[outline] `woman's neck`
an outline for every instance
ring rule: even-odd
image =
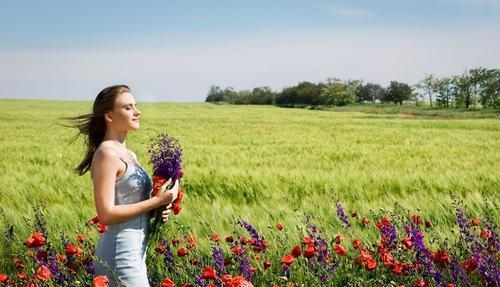
[[[115,143],[118,146],[122,147],[126,149],[126,138],[127,132],[116,132],[108,130],[107,130],[105,135],[103,139],[103,141],[111,141]]]

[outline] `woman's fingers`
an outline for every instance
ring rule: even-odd
[[[166,209],[168,210],[164,210],[162,213],[162,218],[163,222],[166,222],[172,211],[171,209]]]

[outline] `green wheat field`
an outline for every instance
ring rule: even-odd
[[[336,214],[335,203],[340,200],[347,212],[356,212],[361,216],[392,209],[395,202],[432,222],[440,236],[447,237],[457,228],[456,217],[451,205],[450,192],[464,200],[468,213],[480,217],[500,203],[500,122],[498,118],[434,118],[395,114],[377,114],[280,108],[272,106],[241,106],[200,103],[138,103],[142,112],[141,128],[127,136],[127,147],[135,151],[142,165],[151,173],[147,150],[149,140],[158,133],[164,132],[179,138],[183,147],[184,187],[183,211],[167,224],[167,233],[181,227],[197,235],[201,248],[209,248],[208,237],[216,232],[223,236],[230,234],[236,219],[246,219],[265,235],[276,223],[283,223],[290,232],[290,241],[300,241],[301,233],[292,231],[304,227],[304,214],[311,215],[315,223],[329,234],[340,232],[340,222]],[[92,101],[0,100],[0,190],[1,210],[0,229],[3,233],[13,225],[15,241],[22,242],[33,232],[34,208],[44,208],[49,232],[54,239],[63,234],[71,237],[86,230],[85,223],[96,214],[90,175],[79,176],[72,170],[79,164],[84,152],[83,139],[70,143],[77,130],[59,125],[61,117],[91,112]],[[8,247],[1,240],[1,266],[10,260]],[[371,235],[359,230],[359,238]],[[94,232],[90,236],[95,243],[98,234]],[[499,212],[494,210],[494,216],[498,219]]]

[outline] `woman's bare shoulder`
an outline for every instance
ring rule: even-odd
[[[96,167],[96,165],[101,165],[104,163],[119,163],[120,159],[120,157],[118,153],[112,146],[104,144],[102,144],[95,150],[91,166],[91,174],[92,174]]]

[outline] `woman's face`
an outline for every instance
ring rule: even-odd
[[[112,125],[116,128],[120,130],[125,131],[135,130],[139,129],[139,120],[141,112],[137,108],[135,100],[132,94],[128,92],[124,92],[117,96],[115,100],[114,109],[108,114],[112,122],[107,122]]]

